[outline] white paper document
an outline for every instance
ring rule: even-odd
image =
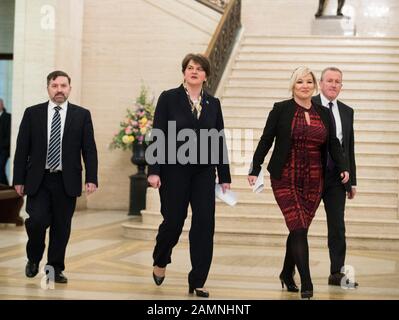
[[[236,194],[232,191],[228,189],[227,189],[225,193],[224,194],[220,184],[216,184],[215,187],[215,193],[216,197],[228,204],[228,205],[233,206],[237,203],[237,198]]]
[[[261,171],[259,173],[255,183],[253,187],[253,192],[258,193],[262,192],[264,188],[264,176],[263,169],[261,169]]]

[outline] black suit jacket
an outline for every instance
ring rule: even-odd
[[[177,134],[183,129],[191,129],[196,133],[197,145],[199,147],[201,143],[200,138],[200,129],[215,129],[219,132],[224,129],[224,124],[220,101],[216,98],[204,92],[202,102],[202,110],[199,119],[196,119],[193,114],[185,91],[182,84],[180,87],[162,92],[158,100],[154,116],[153,128],[159,129],[164,132],[166,137],[168,137],[168,121],[175,121]],[[223,164],[223,155],[227,156],[227,149],[225,139],[220,139],[219,148],[219,158],[214,165],[216,165],[218,175],[219,183],[230,183],[231,179],[228,161]],[[158,163],[149,165],[148,174],[160,175],[163,165]],[[208,164],[213,150],[208,142]],[[187,141],[177,141],[173,139],[176,143],[176,150]],[[165,149],[166,152],[165,157],[166,163],[168,159],[168,145],[166,142]],[[201,155],[198,147],[197,158],[197,164],[199,162]]]
[[[4,110],[1,116],[0,117],[0,152],[4,154],[8,157],[9,157],[10,153],[10,148],[11,128],[11,115]]]
[[[81,156],[83,156],[86,174],[86,183],[93,183],[98,185],[97,178],[98,160],[93,128],[90,112],[82,107],[68,103],[68,106],[62,140],[62,174],[65,190],[68,195],[72,197],[80,196],[82,189],[82,171]],[[25,185],[24,191],[28,195],[34,195],[37,191],[43,179],[46,164],[48,141],[48,124],[47,120],[48,116],[48,102],[30,107],[26,109],[20,125],[17,142],[14,160],[14,185]]]
[[[343,139],[342,144],[342,148],[344,153],[345,163],[349,169],[350,177],[350,184],[356,186],[356,167],[354,145],[354,130],[353,126],[354,120],[354,110],[350,107],[338,100],[337,99],[337,103],[342,126]],[[316,103],[322,105],[320,95],[315,96],[311,99]]]
[[[270,112],[263,132],[253,157],[252,167],[249,174],[258,176],[264,160],[275,139],[275,144],[273,152],[267,168],[273,178],[280,179],[283,168],[288,159],[291,148],[291,125],[295,114],[296,106],[294,99],[291,99],[275,103],[273,108]],[[327,152],[329,149],[332,158],[340,170],[340,172],[348,170],[346,166],[339,141],[335,136],[329,115],[327,110],[322,106],[315,104],[314,106],[327,130],[327,139],[321,150],[323,170],[325,171],[327,160]]]

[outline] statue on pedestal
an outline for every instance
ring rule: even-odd
[[[318,10],[315,15],[316,18],[320,17],[324,14],[323,13],[325,2],[325,0],[319,0],[319,6]],[[338,1],[337,16],[343,16],[342,11],[343,5],[344,7],[345,0],[336,0]]]

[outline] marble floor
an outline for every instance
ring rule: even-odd
[[[10,225],[0,225],[0,299],[91,299],[124,300],[130,299],[157,300],[169,299],[174,300],[198,299],[187,294],[187,276],[190,266],[187,243],[183,242],[179,243],[174,250],[171,263],[167,269],[166,278],[162,286],[158,287],[152,281],[152,257],[153,241],[141,241],[123,238],[121,224],[128,219],[125,212],[111,211],[84,211],[75,213],[71,238],[67,250],[65,275],[70,279],[68,284],[57,284],[48,288],[41,282],[43,274],[39,274],[34,278],[25,278],[24,267],[26,263],[25,250],[26,236],[24,228]],[[211,299],[230,300],[240,299],[247,300],[266,300],[275,299],[284,300],[299,299],[299,295],[282,290],[278,278],[284,255],[283,247],[266,247],[215,245],[213,261],[206,287],[210,290]],[[327,286],[327,279],[329,264],[327,249],[310,248],[310,263],[314,286],[314,299],[332,300],[399,299],[399,252],[356,250],[347,251],[347,263],[353,267],[352,273],[360,285],[357,290]]]

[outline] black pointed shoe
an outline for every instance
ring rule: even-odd
[[[206,298],[210,297],[209,296],[209,291],[207,291],[201,288],[197,288],[189,287],[189,294],[193,294],[195,291],[196,296]]]
[[[281,281],[282,289],[284,289],[284,284],[286,287],[288,292],[299,292],[299,290],[296,284],[295,283],[293,276],[289,277],[285,276],[282,272],[279,277],[280,281]]]
[[[165,278],[165,276],[161,277],[157,276],[154,272],[152,273],[154,281],[157,286],[160,286],[163,282]]]
[[[302,284],[301,287],[301,298],[304,299],[311,299],[309,298],[313,297],[313,286],[310,282],[310,284]]]
[[[25,268],[25,275],[30,278],[34,277],[38,274],[39,268],[39,263],[31,262],[33,261],[28,261]]]

